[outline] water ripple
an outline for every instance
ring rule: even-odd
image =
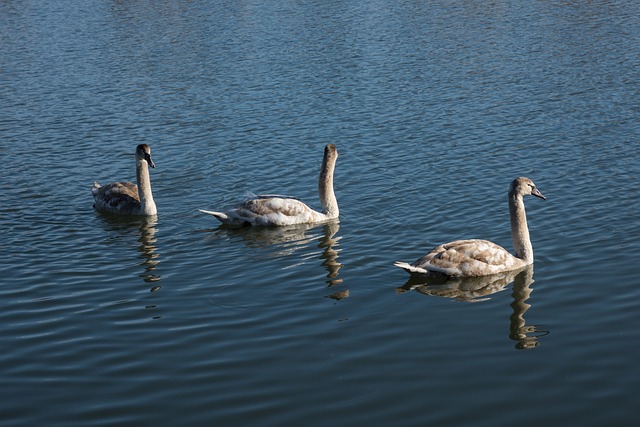
[[[179,418],[183,424],[284,425],[432,424],[508,425],[521,413],[529,414],[524,424],[536,425],[563,418],[585,425],[628,424],[638,369],[634,358],[636,271],[632,256],[638,250],[640,191],[636,186],[638,125],[638,5],[632,2],[297,2],[257,2],[85,3],[17,3],[0,2],[3,112],[0,116],[1,191],[0,298],[3,302],[2,417],[6,425],[155,425]],[[460,238],[485,238],[512,248],[506,194],[510,181],[517,176],[530,176],[549,200],[526,200],[529,227],[535,251],[535,279],[483,286],[411,284],[393,261],[414,260],[438,244]],[[336,223],[274,229],[226,229],[196,211],[200,208],[223,208],[240,200],[245,192],[293,194],[318,209],[317,184],[322,148],[335,142],[340,152],[334,179],[342,217]],[[135,180],[133,148],[141,142],[152,146],[157,168],[150,172],[159,215],[151,220],[96,215],[90,190],[93,181]]]

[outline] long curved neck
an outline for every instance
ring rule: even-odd
[[[337,218],[339,215],[339,210],[333,187],[333,178],[336,158],[330,159],[325,156],[323,160],[321,171],[318,184],[319,194],[324,214],[330,218]]]
[[[530,238],[527,224],[525,207],[522,195],[509,192],[509,204],[512,239],[516,257],[524,260],[529,264],[533,263],[533,250]]]
[[[142,212],[146,215],[154,215],[158,212],[153,197],[151,187],[149,171],[148,165],[146,161],[142,159],[137,159],[136,172],[137,170],[137,177],[138,191],[140,202]]]

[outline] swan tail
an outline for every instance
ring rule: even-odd
[[[415,274],[424,275],[429,274],[429,271],[423,268],[413,266],[405,262],[400,262],[398,261],[394,263],[394,266],[401,268],[410,274]]]
[[[224,222],[229,222],[230,219],[228,215],[222,212],[208,211],[209,210],[198,209],[200,212],[211,215],[218,219],[219,221]]]
[[[94,181],[94,183],[91,189],[91,193],[95,196],[96,196],[98,192],[101,187],[101,185],[96,181]]]

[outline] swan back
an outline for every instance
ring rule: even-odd
[[[247,200],[238,206],[236,212],[237,217],[255,225],[291,225],[295,224],[320,222],[326,219],[323,215],[315,211],[299,200],[294,198],[280,197],[261,197]]]

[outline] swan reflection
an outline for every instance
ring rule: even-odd
[[[270,256],[277,257],[285,257],[290,255],[299,249],[309,245],[318,238],[319,234],[310,232],[319,227],[319,224],[298,224],[294,225],[275,227],[235,227],[222,225],[214,229],[202,230],[206,232],[212,231],[215,237],[220,238],[237,240],[240,239],[248,248],[271,248]]]
[[[511,305],[513,312],[510,317],[510,328],[509,337],[516,342],[515,349],[526,349],[533,348],[539,345],[539,338],[550,332],[541,330],[537,325],[527,325],[523,315],[532,305],[526,303],[532,291],[530,286],[533,282],[533,266],[531,265],[522,269],[495,275],[469,278],[433,279],[428,279],[412,277],[402,287],[395,289],[399,294],[413,290],[426,295],[450,298],[465,302],[479,302],[488,300],[490,295],[503,291],[513,282],[512,301]]]
[[[533,282],[533,266],[530,266],[517,276],[514,283],[512,295],[513,299],[511,305],[513,312],[510,317],[510,332],[509,337],[516,342],[515,349],[529,349],[539,346],[539,338],[548,334],[550,332],[540,329],[539,325],[527,325],[523,315],[532,305],[525,302],[529,299],[532,290],[530,286]]]
[[[335,237],[339,229],[339,223],[336,221],[333,221],[323,224],[323,234],[320,239],[319,248],[324,249],[320,257],[323,259],[322,265],[328,270],[327,279],[328,287],[337,286],[343,282],[342,278],[338,278],[339,272],[342,265],[338,260],[339,254],[338,244],[341,237]],[[341,299],[348,297],[348,290],[345,295],[343,292]]]
[[[220,226],[213,230],[204,231],[213,231],[216,238],[233,239],[241,239],[246,246],[252,248],[270,248],[269,257],[281,258],[293,255],[296,251],[311,247],[316,241],[318,248],[322,250],[320,254],[321,264],[327,271],[327,287],[332,287],[342,284],[343,280],[339,276],[339,271],[343,265],[338,260],[340,251],[339,246],[340,237],[336,236],[340,228],[338,220],[332,220],[321,224],[303,224],[275,227],[239,227]],[[338,291],[325,297],[337,300],[346,298],[350,295],[348,291]]]
[[[158,282],[161,277],[154,272],[159,263],[159,256],[156,245],[157,239],[155,235],[157,231],[157,217],[147,217],[141,219],[140,228],[139,251],[143,260],[142,265],[146,270],[140,275],[146,283]],[[159,290],[156,285],[152,290],[152,291]]]
[[[478,302],[488,300],[488,296],[504,290],[516,277],[522,270],[515,270],[494,275],[481,276],[477,277],[447,278],[431,278],[411,277],[402,287],[397,288],[397,292],[402,293],[413,289],[421,294],[450,298],[466,302]]]
[[[139,258],[143,261],[139,264],[143,267],[143,271],[138,275],[147,283],[155,283],[159,281],[160,277],[155,271],[160,262],[159,257],[156,234],[157,230],[157,216],[139,217],[127,217],[112,215],[101,215],[100,218],[104,221],[104,225],[111,231],[115,231],[122,234],[134,234],[138,236],[138,244]],[[151,288],[151,291],[156,291],[161,288],[157,285]]]

